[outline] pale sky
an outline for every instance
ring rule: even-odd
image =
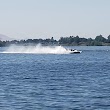
[[[95,38],[97,34],[98,35],[102,34],[105,38],[106,37],[110,34],[110,0],[0,0],[0,34],[3,34],[8,36],[12,38],[17,38],[21,39],[30,38],[48,38],[55,37],[53,38],[58,39],[62,36],[64,37],[74,35],[72,36],[80,35],[78,36],[83,37],[90,38],[88,37]]]

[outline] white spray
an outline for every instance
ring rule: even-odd
[[[69,53],[64,47],[60,46],[43,46],[39,44],[36,46],[19,46],[13,45],[7,48],[6,49],[6,50],[1,53],[29,53],[32,54],[30,53],[35,54],[69,54]]]

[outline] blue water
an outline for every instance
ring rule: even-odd
[[[0,110],[110,110],[110,47],[72,47],[83,51],[82,52],[81,54],[18,54],[0,53]],[[0,48],[1,51],[3,51],[3,48]]]

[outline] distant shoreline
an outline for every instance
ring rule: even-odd
[[[53,45],[58,46],[58,45],[65,46],[110,46],[110,34],[107,39],[105,38],[101,35],[98,36],[97,35],[95,39],[89,38],[81,38],[78,36],[74,37],[74,36],[65,37],[61,37],[59,40],[55,40],[52,36],[52,38],[44,39],[35,39],[19,40],[3,41],[0,40],[0,47],[3,47],[8,46],[13,44],[16,45],[22,45],[26,46],[31,45],[33,46],[39,44],[46,46],[55,46]]]

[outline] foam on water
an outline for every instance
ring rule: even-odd
[[[19,46],[13,45],[9,47],[5,50],[1,53],[26,53],[41,54],[69,54],[69,53],[64,47],[60,46],[43,46],[39,44],[40,45],[32,46]]]

